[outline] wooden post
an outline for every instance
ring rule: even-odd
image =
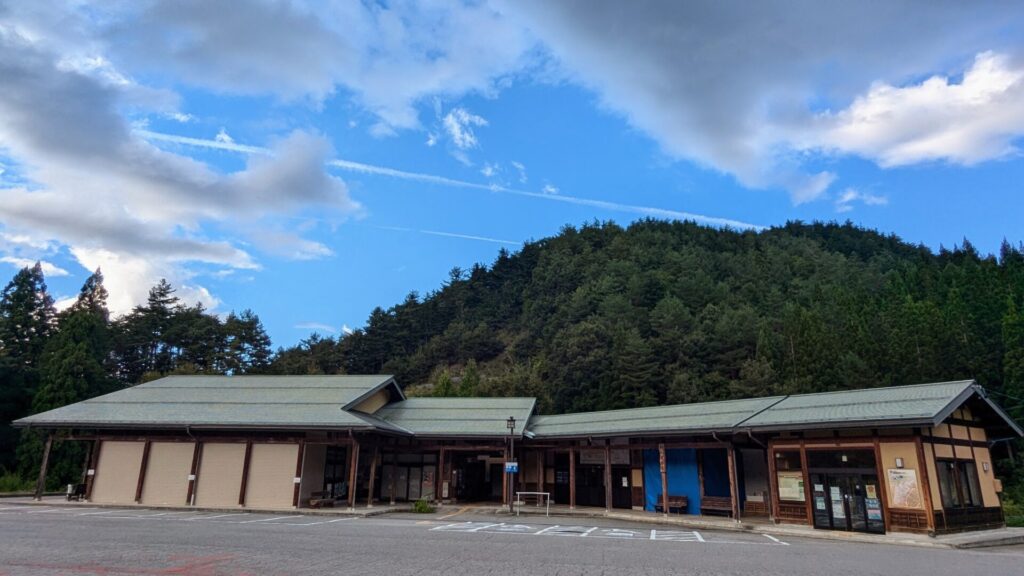
[[[198,474],[198,468],[200,459],[202,444],[201,442],[197,440],[194,445],[194,449],[187,486],[187,491],[185,505],[192,505]]]
[[[101,440],[95,440],[91,452],[89,468],[87,472],[85,494],[85,500],[89,501],[91,497],[91,494],[99,458],[101,446]],[[89,471],[93,472],[90,475]]]
[[[921,481],[923,485],[924,502],[927,514],[927,523],[930,534],[934,534],[935,530],[935,522],[930,480],[922,441],[919,434],[915,441],[921,476]]]
[[[544,453],[543,449],[538,449],[537,456],[537,492],[544,492]]]
[[[607,440],[605,444],[604,472],[605,496],[606,511],[610,511],[613,507],[612,498],[612,477],[611,468],[610,445],[610,440]]]
[[[369,476],[369,487],[367,501],[367,508],[373,508],[373,496],[375,485],[375,481],[377,462],[379,451],[379,447],[374,445]]]
[[[805,508],[807,521],[808,525],[813,526],[812,498],[807,455],[806,452],[805,441],[801,439],[800,447],[801,464],[804,482],[805,502]]]
[[[507,447],[503,450],[503,463],[501,472],[503,480],[502,487],[502,505],[509,505],[509,474],[504,472],[504,462],[509,462],[509,451]]]
[[[569,450],[569,509],[575,509],[576,497],[576,481],[575,458],[575,446],[571,446]]]
[[[773,523],[777,523],[778,511],[778,502],[776,482],[777,483],[774,453],[770,445],[765,449],[766,459],[766,468],[768,472],[768,483],[769,485],[767,506],[769,514],[769,520]]]
[[[876,469],[879,479],[879,485],[885,530],[887,533],[891,528],[890,520],[890,513],[887,495],[887,478],[883,473],[885,469],[881,457],[879,437],[875,436],[873,440],[874,453],[876,462]]]
[[[293,507],[298,508],[300,504],[301,487],[301,483],[305,451],[305,441],[300,441],[298,445],[295,478],[299,481],[293,481]]]
[[[659,468],[661,480],[662,494],[662,501],[663,513],[667,516],[669,512],[668,503],[667,469],[666,453],[664,443],[658,443],[659,461]]]
[[[445,476],[444,472],[445,464],[445,449],[442,445],[439,450],[438,466],[435,475],[435,502],[441,502],[442,498],[442,492],[444,485],[444,480]]]
[[[359,443],[353,438],[350,448],[349,480],[348,493],[349,508],[354,509],[355,507],[357,472],[360,447]]]
[[[394,506],[396,502],[395,497],[396,485],[398,472],[397,469],[397,452],[392,452],[392,471],[389,484],[390,500],[390,505]]]
[[[42,459],[38,478],[35,489],[34,498],[36,501],[40,501],[44,491],[49,459],[53,441],[53,434],[51,433],[47,435],[47,436],[44,446]]]
[[[135,502],[140,504],[144,481],[148,465],[149,453],[150,455],[151,442],[146,439],[144,446],[135,495]]]
[[[740,521],[740,502],[738,490],[738,484],[736,476],[737,472],[737,468],[735,460],[735,448],[731,445],[727,447],[727,453],[729,480],[732,508],[732,514],[735,521]]]
[[[929,427],[929,433],[931,458],[937,468],[936,472],[938,473],[938,462],[936,458],[933,428]],[[940,509],[942,513],[943,517],[944,530],[948,529],[948,519],[946,513],[945,506],[940,493],[939,498]],[[934,517],[934,509],[928,512]],[[1008,442],[1006,444],[1008,448],[1011,443]]]
[[[239,498],[239,506],[244,506],[245,502],[247,486],[250,464],[252,448],[252,442],[247,440],[244,456]]]
[[[88,472],[90,465],[91,461],[92,451],[94,447],[94,443],[86,443],[86,452],[85,457],[83,463],[83,467],[82,472],[80,478],[80,484],[86,484],[88,476]]]

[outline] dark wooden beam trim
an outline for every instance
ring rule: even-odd
[[[570,509],[575,509],[576,497],[576,476],[575,457],[576,449],[572,447],[568,449],[569,459],[570,493],[570,500],[569,505]]]
[[[349,508],[355,509],[356,487],[360,446],[359,442],[353,439],[353,444],[350,448],[349,483],[349,492],[348,496]]]
[[[806,512],[807,524],[813,526],[813,519],[811,485],[809,475],[809,468],[805,440],[801,440],[799,449],[800,451],[801,464],[804,482],[805,499],[804,503]]]
[[[150,453],[151,443],[148,439],[144,445],[140,468],[134,500],[137,503],[141,502],[142,491],[145,477],[148,466],[149,455]]]
[[[192,505],[198,476],[198,471],[202,448],[202,442],[196,441],[195,443],[188,481],[185,505]]]
[[[379,448],[374,445],[371,461],[369,476],[367,503],[368,508],[373,508],[373,498],[375,483],[376,471],[379,453]],[[435,486],[437,476],[435,470]]]
[[[612,496],[612,485],[611,462],[611,457],[610,444],[606,443],[604,447],[604,485],[606,511],[610,511],[613,507]]]
[[[874,440],[873,447],[876,464],[876,468],[879,480],[879,484],[880,496],[883,513],[883,518],[886,532],[891,531],[890,507],[888,502],[887,487],[887,477],[881,456],[880,445],[880,440],[876,437]]]
[[[91,494],[97,469],[102,442],[102,441],[96,439],[93,443],[93,447],[90,459],[89,470],[87,471],[85,496],[85,500],[88,501],[91,499]]]
[[[927,517],[928,529],[930,533],[934,533],[935,527],[934,514],[930,478],[922,441],[920,436],[916,439],[915,446],[921,470],[921,481],[923,485],[924,498],[924,502],[927,512]]]
[[[252,441],[246,442],[243,464],[242,476],[240,486],[239,503],[240,507],[245,505],[246,496],[252,449]]]
[[[34,494],[34,499],[38,501],[41,500],[43,492],[45,491],[45,485],[50,454],[53,442],[53,434],[51,433],[47,435],[44,445],[42,458],[39,473],[36,484]]]

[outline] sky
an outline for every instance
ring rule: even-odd
[[[182,299],[221,314],[248,308],[258,312],[276,345],[290,345],[313,333],[338,337],[363,325],[370,311],[440,287],[452,268],[492,263],[498,253],[594,220],[627,223],[642,218],[687,219],[718,227],[762,229],[794,220],[849,221],[937,249],[971,241],[981,252],[996,252],[1002,241],[1024,242],[1024,157],[1024,5],[1019,2],[635,1],[560,0],[379,2],[276,0],[0,1],[0,280],[39,260],[60,306],[70,302],[91,270],[102,269],[115,315],[129,311],[161,277],[170,280]]]

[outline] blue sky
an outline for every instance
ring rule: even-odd
[[[890,3],[883,11],[826,3],[679,3],[589,3],[477,2],[461,3],[143,2],[82,7],[78,2],[0,2],[0,263],[0,273],[10,276],[24,263],[42,259],[57,297],[72,297],[91,269],[103,267],[115,313],[130,309],[156,280],[167,276],[187,301],[199,301],[218,312],[251,308],[261,316],[276,344],[288,345],[314,331],[336,335],[362,324],[372,307],[394,305],[413,289],[423,294],[439,286],[452,267],[492,262],[498,251],[596,219],[626,223],[645,216],[691,218],[713,225],[767,227],[793,220],[847,220],[935,248],[969,239],[982,251],[995,252],[1001,241],[1024,242],[1021,141],[1024,130],[1024,13],[1018,5],[997,3],[973,11],[956,3]]]

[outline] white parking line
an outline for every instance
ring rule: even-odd
[[[785,545],[788,546],[789,544],[780,540],[777,538],[771,535],[767,534],[763,534],[765,537],[781,545]]]
[[[185,519],[182,521],[189,521],[206,520],[231,516],[238,516],[237,512],[232,514],[225,514],[210,516],[199,516],[191,518]]]
[[[500,523],[494,523],[496,524],[491,524],[474,528],[469,530],[466,531],[468,532],[478,532],[482,530],[500,525]]]
[[[553,525],[534,533],[534,535],[540,535],[552,530],[556,529],[560,527],[559,525]]]
[[[110,514],[114,512],[113,510],[105,510],[107,511],[87,512],[78,514],[78,516],[100,515],[106,514]]]
[[[585,537],[587,536],[598,529],[597,527],[592,527],[581,534],[581,537]]]
[[[269,518],[253,520],[244,521],[238,523],[241,524],[262,522],[270,522],[276,520],[280,520],[290,518],[294,518],[297,516],[292,515],[290,516],[286,516]],[[228,514],[224,516],[229,516]]]

